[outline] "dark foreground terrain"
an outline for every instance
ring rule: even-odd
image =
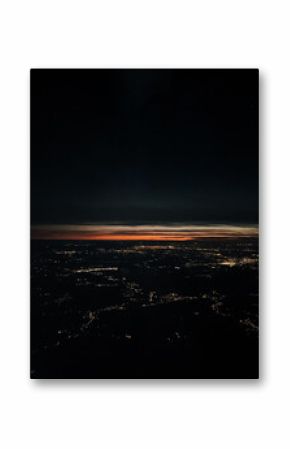
[[[212,239],[184,242],[100,242],[78,241],[32,241],[31,265],[31,378],[258,378],[258,239],[238,239]]]

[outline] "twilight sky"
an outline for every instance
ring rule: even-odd
[[[131,225],[168,223],[255,224],[258,219],[258,70],[31,70],[31,216],[33,225],[124,223]]]

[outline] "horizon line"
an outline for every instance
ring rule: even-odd
[[[174,224],[170,225],[116,225],[61,225],[40,225],[31,227],[31,240],[84,240],[107,241],[187,241],[205,238],[228,238],[251,237],[257,237],[259,233],[258,226],[226,225],[187,225],[189,224],[178,225]]]

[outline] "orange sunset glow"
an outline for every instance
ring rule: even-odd
[[[75,240],[118,241],[186,241],[207,238],[229,238],[254,237],[258,235],[258,231],[257,227],[252,226],[239,226],[219,225],[211,226],[189,225],[174,225],[170,226],[154,225],[74,225],[42,225],[32,227],[32,238],[43,240]]]

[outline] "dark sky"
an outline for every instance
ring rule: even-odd
[[[214,223],[256,223],[258,219],[258,70],[31,70],[31,212],[33,224],[54,223],[89,223],[108,222],[147,223],[191,222]]]

